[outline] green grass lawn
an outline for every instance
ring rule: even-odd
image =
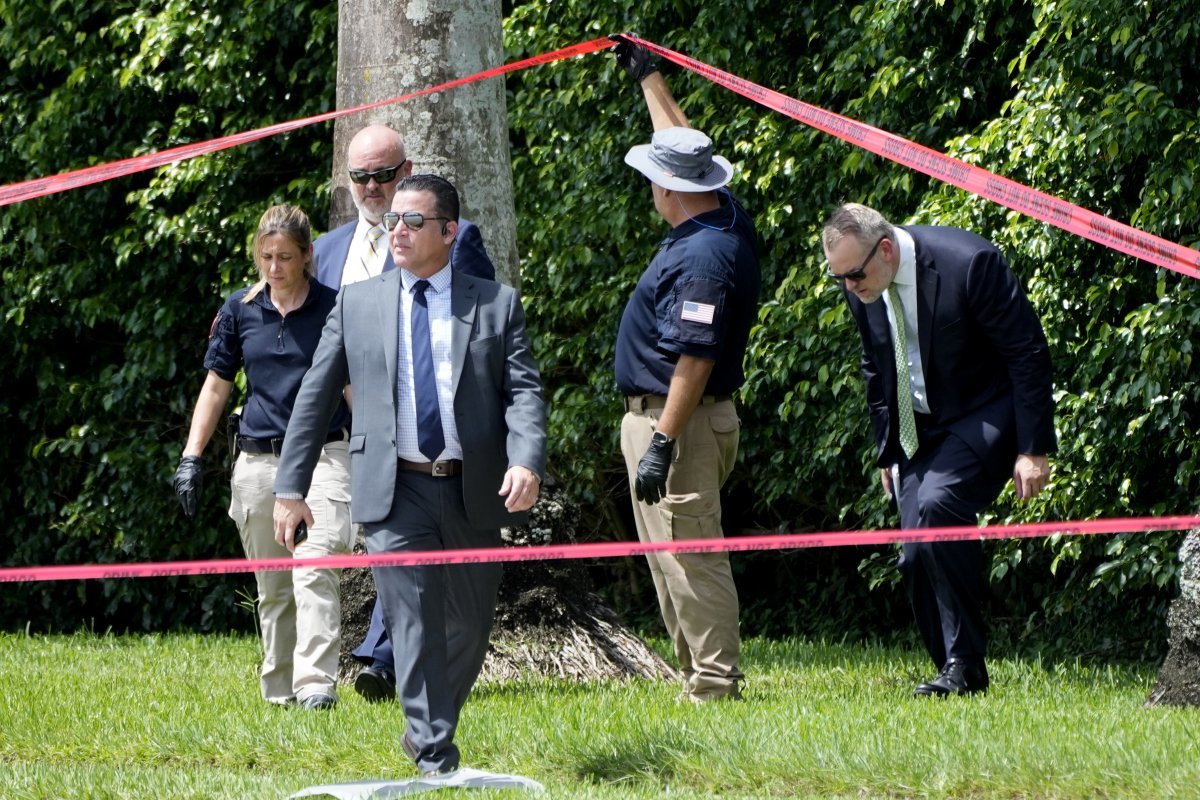
[[[1142,709],[1155,670],[998,660],[990,663],[994,689],[984,698],[918,701],[909,696],[914,682],[929,675],[921,655],[904,650],[754,639],[745,644],[743,666],[750,678],[746,702],[695,706],[675,703],[676,686],[642,681],[585,685],[542,681],[480,685],[467,706],[457,739],[467,766],[531,777],[547,786],[546,796],[600,798],[711,797],[1200,798],[1200,709]],[[397,705],[367,706],[347,687],[336,710],[324,713],[269,707],[257,697],[258,642],[253,636],[33,636],[0,633],[0,798],[282,798],[311,785],[369,779],[405,779],[416,774],[397,746],[402,723]],[[518,792],[473,792],[472,797],[518,797]]]

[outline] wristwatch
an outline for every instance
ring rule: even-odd
[[[676,440],[659,431],[655,431],[652,435],[651,440],[651,444],[660,444],[668,446],[673,446]]]

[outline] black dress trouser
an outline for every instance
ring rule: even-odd
[[[904,543],[898,565],[903,576],[920,634],[929,654],[939,670],[950,657],[974,663],[981,663],[986,655],[987,627],[983,615],[985,592],[982,545],[979,540],[963,541]],[[904,460],[899,466],[899,505],[902,529],[976,525],[978,512],[994,501],[1011,476],[1013,458],[995,457],[985,463],[964,441],[945,431],[931,434],[923,432],[913,461]]]

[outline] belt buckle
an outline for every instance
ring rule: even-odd
[[[438,477],[446,477],[451,476],[452,464],[451,460],[440,460],[432,462],[431,472],[431,476]]]

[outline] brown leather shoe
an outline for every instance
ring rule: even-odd
[[[914,688],[914,696],[920,697],[927,696],[945,697],[952,695],[968,695],[978,693],[986,693],[990,683],[985,664],[981,661],[975,664],[962,659],[949,659],[936,678],[928,682],[919,684]]]

